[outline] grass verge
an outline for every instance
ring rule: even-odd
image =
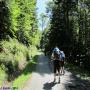
[[[3,70],[1,66],[0,67],[0,85],[1,87],[6,79],[6,74],[4,70]]]
[[[35,67],[37,63],[37,61],[38,55],[35,55],[31,61],[27,64],[21,75],[12,82],[12,88],[14,88],[14,90],[16,89],[17,90],[21,90],[28,79],[30,79],[32,75],[32,73],[35,69]]]

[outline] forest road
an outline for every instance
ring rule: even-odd
[[[65,69],[65,74],[60,76],[60,83],[58,83],[58,75],[57,78],[56,82],[53,82],[53,70],[52,65],[54,64],[50,64],[49,61],[48,57],[43,55],[43,54],[39,56],[38,59],[38,65],[37,63],[36,69],[32,74],[32,75],[31,79],[26,82],[22,90],[90,90],[90,85],[85,83],[82,81],[78,79],[74,76],[73,77],[72,73],[66,70]]]

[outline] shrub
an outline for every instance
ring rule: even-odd
[[[12,74],[16,71],[19,70],[23,70],[23,69],[25,66],[27,62],[27,58],[28,60],[27,56],[28,58],[30,54],[28,53],[30,53],[27,47],[25,46],[21,43],[20,43],[15,39],[11,39],[8,41],[3,41],[1,42],[2,52],[0,52],[0,64],[3,65],[1,64],[5,65],[5,70],[8,75]]]

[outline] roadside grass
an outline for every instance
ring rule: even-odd
[[[83,68],[85,67],[82,67],[71,64],[66,63],[65,66],[66,69],[70,71],[76,76],[83,80],[88,80],[90,83],[90,71],[89,71],[85,69]]]
[[[0,86],[2,86],[2,85],[6,79],[6,74],[4,70],[3,70],[1,66],[0,67]]]
[[[21,90],[28,79],[30,79],[32,75],[32,72],[35,70],[37,62],[38,56],[38,54],[34,56],[30,62],[29,60],[29,62],[26,66],[24,70],[23,70],[21,75],[12,82],[12,88],[16,89],[15,88],[17,89],[15,90]]]

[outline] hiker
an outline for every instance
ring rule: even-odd
[[[66,54],[62,51],[60,51],[60,68],[61,66],[60,71],[63,76],[65,74],[64,67],[65,55]]]
[[[53,51],[52,54],[53,61],[54,69],[54,83],[56,80],[57,71],[58,71],[59,81],[60,84],[60,59],[59,61],[60,57],[60,51],[58,47],[56,46]]]

